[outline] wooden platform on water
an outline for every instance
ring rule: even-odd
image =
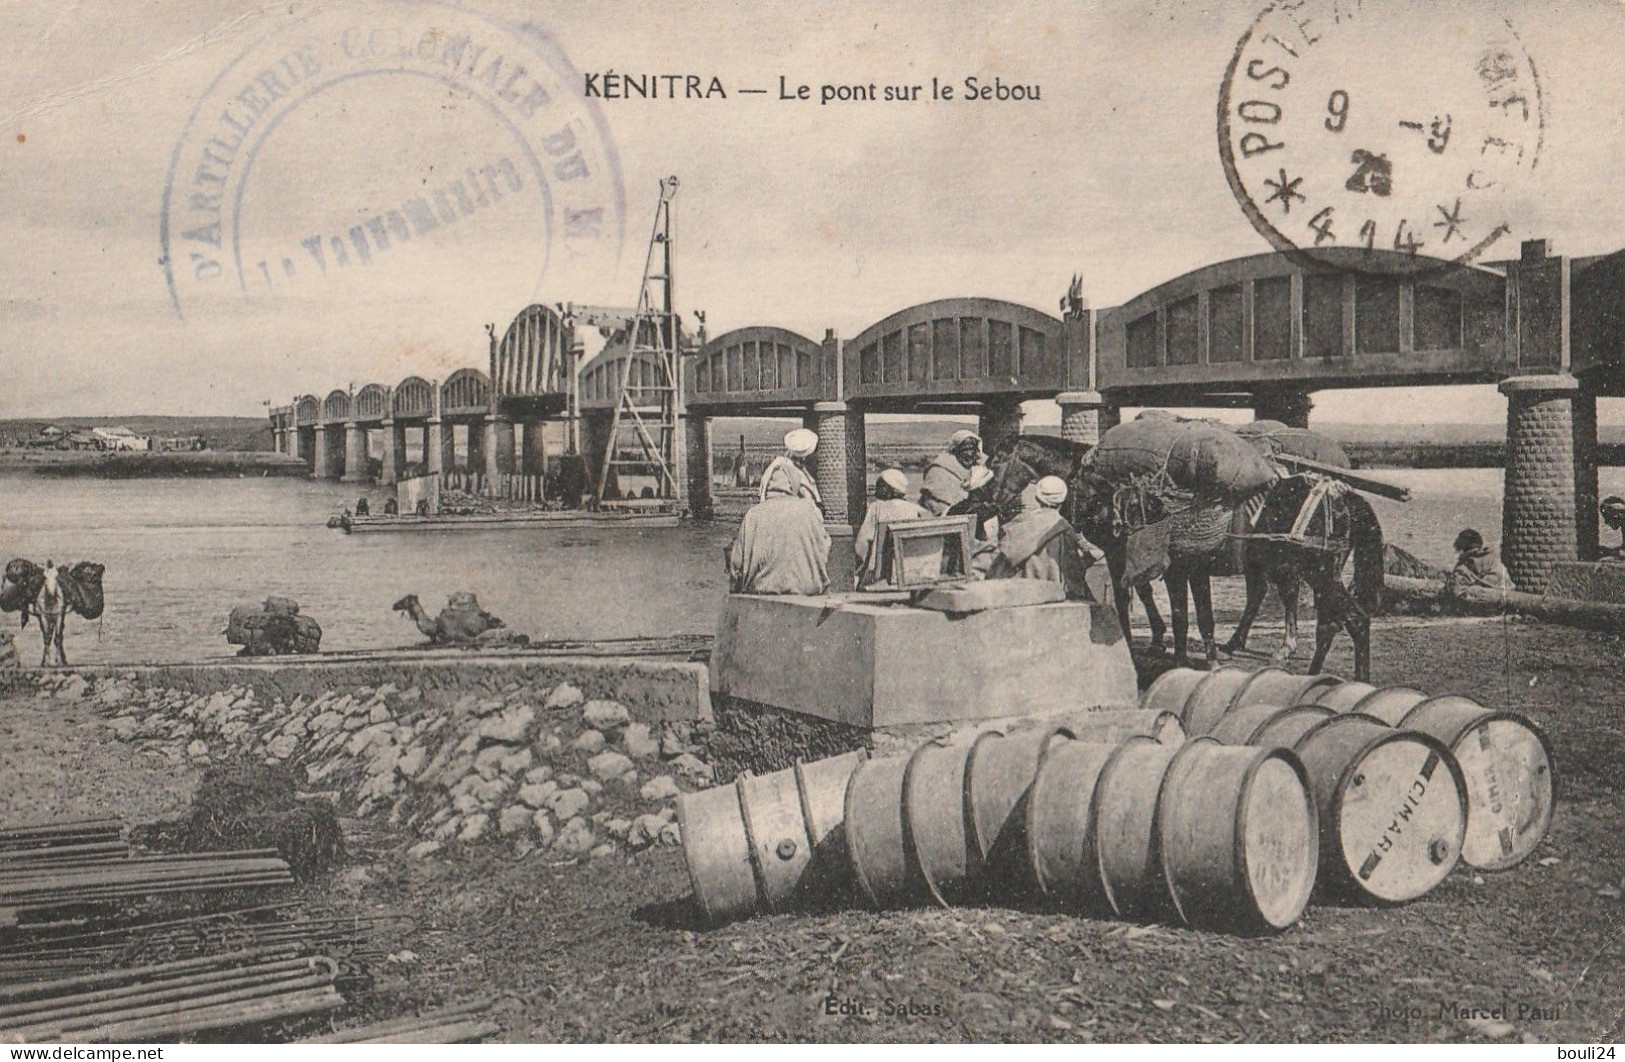
[[[468,514],[350,516],[347,533],[409,533],[508,530],[559,530],[593,528],[664,528],[678,526],[680,516],[674,511],[650,509],[629,509],[612,511],[566,510]]]

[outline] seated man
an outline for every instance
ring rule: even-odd
[[[383,513],[386,515],[398,515],[398,503],[396,499],[392,497],[385,500]]]
[[[946,516],[971,515],[974,520],[971,564],[974,572],[985,576],[997,552],[1000,528],[1000,511],[991,494],[995,475],[984,465],[978,465],[971,470],[967,485],[967,497],[948,508]]]
[[[856,557],[855,585],[860,587],[878,580],[880,573],[880,525],[891,522],[924,518],[930,515],[922,507],[906,499],[908,484],[906,474],[894,467],[881,472],[874,485],[874,500],[869,506],[863,522],[854,536],[853,546]]]
[[[1460,532],[1453,545],[1458,555],[1456,564],[1446,581],[1445,590],[1446,595],[1458,595],[1466,588],[1511,589],[1510,579],[1504,567],[1494,557],[1478,531],[1468,528]]]
[[[1100,551],[1080,535],[1057,511],[1068,495],[1066,483],[1058,477],[1046,476],[1037,481],[1033,493],[1034,507],[1023,512],[1001,528],[999,546],[988,572],[987,578],[1019,578],[1042,579],[1063,583],[1070,599],[1090,596],[1084,581],[1085,571],[1101,557]]]
[[[1609,529],[1621,534],[1621,544],[1613,547],[1600,547],[1599,557],[1604,560],[1625,560],[1625,499],[1618,496],[1611,496],[1603,500],[1599,508],[1599,513],[1603,524]]]
[[[827,565],[831,540],[818,507],[809,499],[798,497],[777,483],[770,483],[766,499],[746,512],[734,541],[726,548],[725,557],[732,593],[804,595],[819,595],[828,591]]]
[[[785,453],[774,458],[764,471],[759,484],[759,501],[765,501],[775,492],[809,499],[822,509],[822,499],[813,477],[806,467],[807,462],[816,450],[819,442],[817,434],[809,429],[799,428],[791,431],[784,436]]]
[[[366,516],[370,515],[370,506],[367,497],[362,497],[358,499],[355,509],[355,516]]]
[[[927,467],[920,496],[920,504],[932,515],[944,515],[949,508],[966,497],[968,482],[972,471],[982,460],[980,437],[969,431],[962,429],[953,433],[945,451],[937,455]]]

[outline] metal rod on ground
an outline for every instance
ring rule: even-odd
[[[148,895],[218,891],[236,888],[255,888],[293,884],[291,875],[267,873],[262,875],[216,879],[196,879],[158,883],[138,883],[100,888],[84,888],[69,892],[51,892],[11,898],[7,901],[16,910],[34,913],[114,900],[138,898]]]
[[[6,1031],[30,1036],[52,1033],[51,1039],[112,1022],[130,1022],[173,1014],[182,1009],[170,1001],[133,1007],[108,1012],[19,1025]],[[330,987],[335,973],[328,972],[191,998],[185,1001],[184,1010],[201,1010],[231,1004],[238,1004],[304,989]]]
[[[345,1001],[331,985],[325,988],[270,998],[250,1006],[232,1005],[201,1009],[171,1018],[113,1024],[83,1031],[66,1039],[87,1042],[94,1040],[116,1043],[142,1039],[170,1038],[181,1034],[223,1027],[232,1027],[323,1012],[341,1007]]]
[[[488,1010],[495,1001],[486,997],[446,1005],[418,1015],[403,1016],[343,1030],[302,1041],[310,1043],[341,1043],[358,1042],[363,1038],[414,1028],[425,1022],[431,1022],[451,1018],[459,1018]]]
[[[125,1007],[132,1006],[136,1000],[160,1001],[166,997],[179,998],[197,994],[194,990],[205,987],[214,988],[229,984],[245,987],[258,983],[287,979],[296,972],[311,970],[312,959],[289,959],[275,962],[196,973],[175,977],[135,982],[122,986],[29,1001],[0,1007],[0,1024],[17,1024],[13,1019],[29,1015],[73,1016],[77,1013],[91,1013],[113,1002]],[[33,1020],[44,1021],[43,1016]]]
[[[84,832],[88,830],[108,830],[120,831],[124,828],[122,820],[117,818],[97,818],[91,819],[29,824],[17,826],[0,827],[0,842],[17,837],[31,836],[69,832]]]
[[[66,978],[42,984],[16,988],[0,989],[0,999],[17,998],[39,993],[109,984],[142,976],[159,975],[215,967],[235,962],[243,963],[267,959],[280,959],[294,957],[290,949],[283,947],[246,949],[209,956],[102,972],[84,977]]]
[[[438,1026],[425,1027],[411,1032],[366,1039],[352,1042],[368,1044],[439,1044],[474,1043],[499,1034],[504,1030],[496,1022],[487,1021],[464,1021]]]

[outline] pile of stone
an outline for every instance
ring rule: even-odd
[[[451,705],[436,702],[417,688],[400,689],[393,684],[328,691],[312,699],[266,699],[245,685],[207,693],[144,686],[128,679],[44,673],[36,678],[42,697],[91,698],[117,738],[145,751],[198,767],[243,756],[298,768],[308,788],[333,792],[343,813],[359,817],[381,816],[419,836],[408,852],[419,859],[467,843],[502,841],[522,855],[540,851],[568,860],[680,844],[674,801],[679,794],[711,783],[712,767],[697,756],[689,723],[643,724],[617,701],[589,699],[569,682],[541,691],[512,684],[496,694],[464,696]]]

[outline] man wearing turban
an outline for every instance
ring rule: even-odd
[[[937,455],[926,469],[919,503],[933,515],[940,516],[966,497],[972,469],[982,463],[981,440],[972,432],[961,429],[953,433],[944,452]]]
[[[787,476],[763,480],[764,499],[746,512],[735,538],[724,552],[732,593],[816,596],[826,593],[829,587],[827,566],[831,539],[825,527],[820,509],[810,498],[794,494]]]
[[[874,483],[874,501],[869,506],[863,522],[856,533],[853,544],[858,568],[855,574],[856,585],[861,587],[877,581],[881,574],[881,546],[880,525],[892,522],[925,518],[930,515],[926,510],[906,498],[908,484],[906,475],[900,469],[890,468],[882,472]]]
[[[1084,577],[1087,568],[1100,558],[1101,553],[1072,527],[1058,511],[1068,494],[1067,484],[1057,476],[1044,476],[1035,484],[1032,494],[1035,505],[1025,510],[1001,528],[999,546],[988,573],[988,578],[1022,578],[1050,580],[1064,584],[1069,598],[1086,596]]]
[[[785,453],[774,458],[764,471],[759,486],[759,501],[765,501],[773,491],[811,500],[817,507],[822,508],[822,499],[814,479],[806,467],[806,462],[816,450],[819,442],[818,435],[809,429],[797,428],[784,435]]]

